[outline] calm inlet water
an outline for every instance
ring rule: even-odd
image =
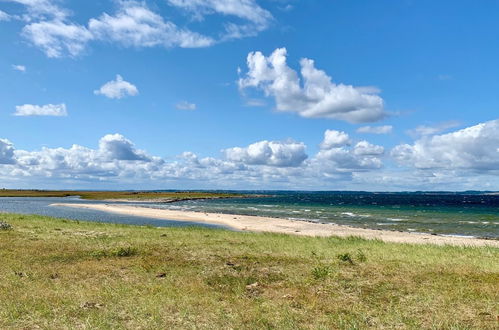
[[[468,236],[494,238],[499,239],[499,196],[482,194],[416,193],[374,193],[352,192],[259,192],[272,195],[272,197],[236,199],[187,201],[171,204],[162,204],[150,205],[151,207],[200,211],[276,217],[317,222],[332,223],[367,228]]]
[[[305,221],[339,224],[366,228],[431,233],[446,235],[459,235],[499,239],[499,195],[476,194],[426,193],[381,193],[347,192],[263,192],[258,193],[272,196],[234,199],[206,200],[189,201],[166,204],[153,204],[137,203],[137,205],[158,208],[276,217]],[[72,196],[71,198],[0,198],[0,211],[17,213],[36,214],[81,220],[157,226],[182,226],[196,224],[183,222],[161,220],[139,217],[120,215],[91,210],[48,206],[53,203],[105,203],[96,201],[84,201]]]
[[[190,222],[168,220],[164,220],[142,217],[122,215],[99,211],[86,209],[74,208],[59,206],[49,206],[53,203],[106,203],[98,201],[90,201],[82,200],[76,197],[69,197],[65,198],[0,198],[0,212],[18,213],[25,214],[33,214],[49,216],[77,220],[138,225],[149,225],[157,227],[168,227],[172,226],[179,227],[191,226],[195,225],[207,227],[223,228],[220,226],[201,224]],[[136,205],[143,205],[139,203]]]

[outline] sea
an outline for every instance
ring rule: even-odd
[[[499,239],[499,194],[478,192],[461,192],[457,193],[445,192],[358,192],[346,191],[324,192],[296,191],[237,191],[248,196],[244,198],[181,201],[173,203],[134,203],[134,204],[153,208],[261,216],[283,218],[299,221],[336,224],[364,228],[454,236],[464,236],[495,239]],[[74,197],[66,198],[0,198],[0,211],[22,213],[39,214],[81,220],[111,222],[142,225],[169,226],[199,225],[200,224],[161,220],[113,214],[99,211],[49,206],[53,203],[93,203],[97,201],[84,201]]]

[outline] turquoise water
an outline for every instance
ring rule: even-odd
[[[297,220],[339,224],[365,228],[451,235],[458,235],[491,238],[499,239],[499,196],[482,194],[418,193],[374,193],[352,192],[259,192],[273,195],[265,198],[255,198],[187,201],[171,204],[155,204],[150,207],[186,210],[277,217]]]

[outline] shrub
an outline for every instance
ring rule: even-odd
[[[0,222],[0,230],[11,230],[13,229],[12,225],[11,225],[8,223],[1,221]]]
[[[341,254],[337,255],[337,257],[340,261],[345,262],[349,262],[347,263],[352,264],[354,263],[352,258],[350,254],[348,253],[343,253],[345,254]]]
[[[367,257],[366,256],[363,252],[364,251],[360,250],[357,253],[357,258],[359,262],[365,262],[367,261]]]
[[[118,257],[127,257],[136,255],[138,253],[138,249],[131,247],[122,248],[124,247],[117,249],[113,254]]]
[[[331,268],[328,266],[316,266],[316,267],[312,269],[312,275],[316,280],[323,279],[330,275],[331,271]]]

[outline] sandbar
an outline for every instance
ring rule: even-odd
[[[499,240],[492,240],[469,237],[430,235],[430,234],[405,232],[359,228],[342,225],[318,223],[278,218],[255,216],[187,211],[151,208],[147,207],[113,204],[69,203],[56,203],[51,206],[60,206],[90,209],[126,215],[168,220],[185,221],[226,226],[233,229],[241,231],[278,233],[305,236],[323,237],[336,236],[341,237],[356,236],[368,239],[376,239],[388,242],[416,244],[427,244],[469,246],[488,246],[499,247]]]

